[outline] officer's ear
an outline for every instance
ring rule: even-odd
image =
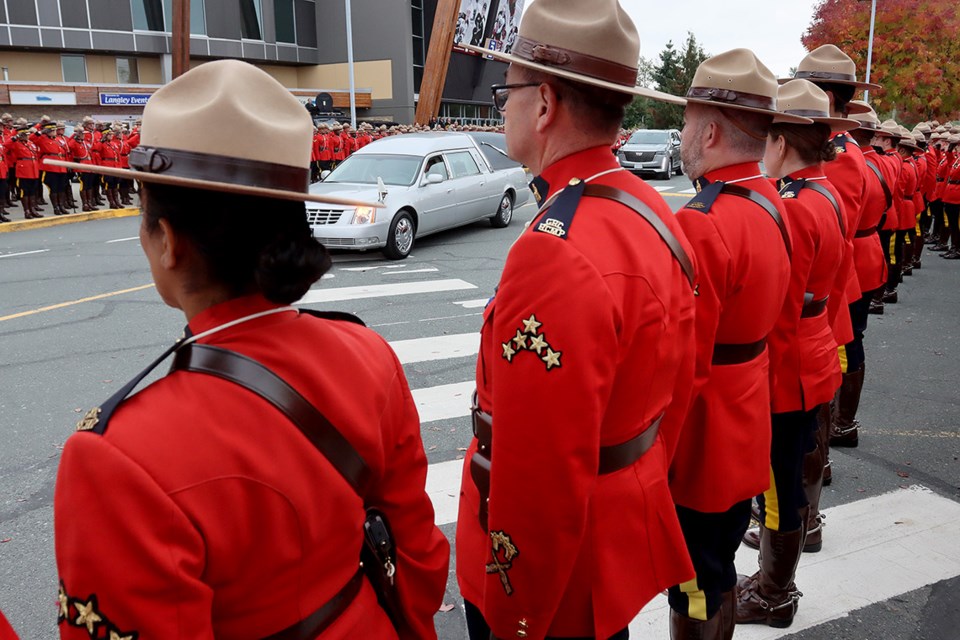
[[[536,126],[537,133],[542,133],[548,129],[557,119],[561,106],[562,96],[552,84],[548,83],[542,83],[537,87],[536,94],[537,98],[534,104],[537,119]]]

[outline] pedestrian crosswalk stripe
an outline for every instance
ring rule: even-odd
[[[666,186],[653,186],[654,189],[659,192],[667,191],[671,189],[672,187],[668,185]]]
[[[489,298],[482,298],[482,299],[462,301],[452,303],[458,305],[466,309],[477,308],[484,308],[489,301]]]
[[[417,281],[398,283],[369,285],[335,288],[323,288],[311,290],[300,300],[298,304],[310,304],[371,298],[440,292],[470,289],[476,289],[477,286],[459,279],[444,279],[440,280]]]
[[[433,272],[437,272],[440,270],[437,268],[423,268],[421,269],[417,269],[397,271],[384,271],[381,275],[390,275],[411,274]]]
[[[433,503],[435,514],[435,523],[439,526],[456,522],[458,513],[459,497],[463,459],[457,459],[429,465],[426,483],[426,491]],[[467,441],[462,446],[467,446]]]
[[[684,194],[689,194],[691,195],[696,193],[696,189],[694,188],[691,188],[678,192]]]
[[[460,334],[436,336],[432,337],[389,342],[402,364],[431,361],[477,355],[479,349],[480,337],[478,332]]]
[[[737,625],[736,640],[772,640],[846,616],[858,609],[960,575],[960,504],[935,494],[926,488],[915,486],[876,497],[846,504],[825,510],[828,525],[824,530],[823,550],[815,554],[802,554],[796,580],[797,587],[805,595],[800,599],[798,612],[791,627],[780,630],[761,625]],[[647,638],[668,638],[669,611],[666,598],[658,595],[630,625],[631,636]],[[739,574],[753,574],[757,569],[757,551],[741,545],[736,558]]]
[[[424,388],[412,390],[412,394],[422,423],[461,417],[469,415],[471,399],[475,386],[474,382],[470,381]]]

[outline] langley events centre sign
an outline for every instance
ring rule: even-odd
[[[99,104],[102,106],[144,106],[152,94],[134,93],[99,93]]]

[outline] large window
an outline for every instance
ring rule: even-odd
[[[239,0],[241,19],[241,36],[243,39],[262,40],[261,19],[261,7],[260,0]]]
[[[296,33],[293,0],[274,0],[274,10],[276,30],[276,41],[286,43],[296,43]]]
[[[87,82],[87,76],[85,62],[85,57],[81,55],[61,55],[61,59],[63,78],[63,82]]]
[[[166,32],[172,31],[173,19],[172,0],[131,0],[134,28],[140,30]],[[190,0],[190,33],[195,34],[206,34],[205,20],[204,0]]]
[[[137,58],[119,57],[116,59],[117,73],[117,77],[118,83],[125,84],[137,84],[139,83]]]
[[[425,40],[423,0],[412,0],[411,5],[413,49],[414,83],[415,88],[418,92],[422,82],[423,72],[425,61]]]

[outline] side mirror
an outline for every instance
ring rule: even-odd
[[[433,173],[429,173],[426,175],[425,184],[439,184],[444,182],[445,178],[441,174]]]
[[[331,173],[331,171],[329,170],[325,170],[321,172],[320,177],[321,181],[325,180]]]

